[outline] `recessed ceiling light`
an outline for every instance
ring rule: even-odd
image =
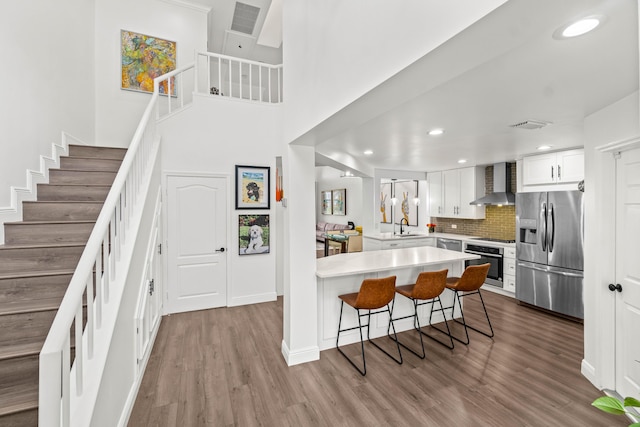
[[[373,153],[373,151],[371,150],[365,150],[364,153],[366,155],[372,155]]]
[[[427,133],[431,136],[443,135],[444,131],[443,129],[434,129],[430,131]]]
[[[586,33],[596,28],[600,23],[599,18],[591,17],[576,22],[565,28],[562,34],[565,37],[575,37]]]
[[[548,145],[542,145],[538,147],[537,146],[537,150],[544,151],[544,150],[548,150],[552,148],[552,146]]]
[[[593,30],[603,23],[606,18],[602,15],[593,15],[582,18],[579,20],[563,26],[553,32],[553,37],[560,40],[579,36],[587,33]]]
[[[467,160],[465,159],[461,159],[457,161],[459,162],[457,163],[462,164],[467,162]]]

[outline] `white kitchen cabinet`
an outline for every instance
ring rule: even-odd
[[[442,176],[442,172],[435,172],[427,173],[427,177],[429,192],[429,216],[434,217],[439,217],[443,216],[444,212],[443,199]]]
[[[485,210],[484,206],[480,206],[470,205],[470,202],[485,195],[484,182],[484,168],[478,167],[464,168],[444,171],[440,172],[428,173],[429,187],[430,192],[429,196],[430,204],[429,212],[431,217],[441,217],[475,219],[481,219],[485,218]]]
[[[414,247],[431,246],[435,246],[435,238],[398,238],[397,240],[387,241],[383,241],[381,245],[381,250],[392,249],[409,248]]]
[[[523,174],[523,186],[556,184],[573,183],[578,182],[584,179],[584,151],[581,149],[539,155],[527,156],[523,158]]]
[[[396,249],[416,247],[429,246],[436,247],[436,237],[402,237],[380,236],[363,236],[363,251],[381,250]]]
[[[503,279],[503,289],[506,291],[515,293],[516,289],[515,278],[515,276],[505,276]]]
[[[516,249],[513,247],[505,247],[503,254],[503,290],[515,293],[516,281],[516,261],[515,257],[516,253]]]

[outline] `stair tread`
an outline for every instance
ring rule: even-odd
[[[0,279],[14,279],[32,277],[43,277],[73,274],[75,270],[69,269],[64,269],[62,270],[34,271],[19,272],[15,273],[5,274],[0,274]]]
[[[42,248],[46,248],[69,247],[80,247],[80,246],[84,247],[87,243],[46,243],[26,244],[18,243],[14,244],[8,243],[10,244],[6,244],[0,245],[0,250],[7,249],[19,249]]]
[[[39,339],[35,341],[33,340],[16,343],[12,343],[8,345],[3,345],[0,349],[0,361],[10,359],[21,357],[37,355],[41,350],[44,343],[44,339]]]
[[[37,384],[35,385],[26,385],[9,389],[0,394],[0,416],[2,416],[38,408],[38,393]]]
[[[36,225],[57,224],[86,224],[95,223],[95,220],[52,220],[48,221],[44,220],[37,220],[33,221],[24,221],[6,222],[5,225]]]
[[[72,186],[79,187],[110,187],[113,185],[109,184],[89,184],[83,183],[85,184],[65,183],[56,183],[52,184],[46,183],[42,183],[44,184],[38,184],[38,186],[57,186],[74,187]]]
[[[98,160],[117,161],[122,162],[123,159],[118,158],[102,157],[79,156],[78,156],[61,156],[63,157],[75,159],[83,159]]]
[[[24,203],[34,204],[48,204],[61,203],[82,204],[90,203],[93,204],[104,204],[104,202],[100,201],[93,201],[89,200],[85,201],[79,201],[73,200],[67,201],[45,200],[37,200],[35,201],[24,201],[21,203],[26,204]]]
[[[0,316],[4,315],[19,314],[24,313],[57,310],[61,302],[61,298],[50,298],[46,299],[42,299],[19,301],[4,303],[0,303]]]

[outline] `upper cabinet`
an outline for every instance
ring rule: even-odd
[[[429,193],[429,216],[436,217],[443,216],[444,212],[443,198],[442,177],[442,172],[430,172],[432,173],[427,173],[427,177]]]
[[[575,183],[584,179],[584,151],[580,149],[566,151],[539,155],[527,156],[523,158],[523,171],[522,176],[523,182],[523,186],[556,184]]]
[[[473,219],[481,219],[485,218],[485,210],[483,206],[470,205],[470,202],[484,195],[485,188],[484,172],[484,168],[478,167],[471,167],[438,172],[427,173],[427,178],[429,185],[429,215],[432,217],[447,217]]]

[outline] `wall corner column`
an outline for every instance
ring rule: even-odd
[[[319,360],[316,269],[315,228],[315,148],[308,146],[287,145],[284,160],[285,164],[284,189],[286,204],[284,211],[284,288],[282,353],[289,366]]]

